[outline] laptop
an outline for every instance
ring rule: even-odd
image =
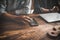
[[[41,16],[45,21],[49,22],[53,22],[60,21],[60,13],[43,13],[45,14],[40,14],[40,18]]]

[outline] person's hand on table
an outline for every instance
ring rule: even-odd
[[[32,18],[28,16],[23,15],[21,16],[16,17],[27,22],[31,22],[29,21],[33,19]]]
[[[55,6],[50,10],[53,12],[58,12],[59,10],[60,9],[56,6]]]

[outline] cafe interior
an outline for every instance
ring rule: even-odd
[[[0,40],[60,40],[60,0],[0,0]]]

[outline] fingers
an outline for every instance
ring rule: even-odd
[[[28,19],[23,19],[27,22],[30,22],[30,20]]]
[[[54,6],[53,9],[57,7],[55,6]]]
[[[33,19],[32,18],[28,16],[24,16],[24,20],[28,22],[29,22]]]
[[[56,6],[57,10],[58,12],[59,10],[58,6],[57,8]]]
[[[17,17],[17,19],[23,20],[27,22],[29,22],[33,19],[32,18],[28,16],[22,16],[24,15]]]
[[[23,16],[25,20],[26,19],[31,20],[32,18],[28,16]]]
[[[60,9],[56,6],[55,5],[52,9],[53,12],[58,12],[59,10]]]

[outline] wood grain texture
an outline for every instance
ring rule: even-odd
[[[11,20],[12,19],[7,19],[3,20],[3,22],[4,23],[0,24],[0,40],[60,40],[56,38],[57,39],[52,39],[48,38],[46,34],[48,30],[55,26],[57,27],[60,26],[60,22],[52,23],[48,23],[46,22],[42,19],[38,17],[40,15],[34,14],[31,15],[28,16],[30,16],[36,20],[39,24],[39,26],[32,26],[34,27],[30,26],[27,22],[24,23],[19,21],[19,23],[16,22]],[[19,24],[20,23],[22,24]]]

